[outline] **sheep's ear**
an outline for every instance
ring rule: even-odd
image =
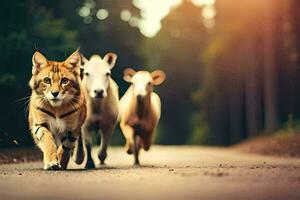
[[[81,57],[78,50],[77,50],[69,56],[64,62],[66,66],[70,69],[77,70],[75,71],[79,70],[78,71],[80,70],[81,62]]]
[[[134,75],[136,72],[136,71],[131,68],[126,68],[123,73],[123,79],[127,82],[131,83],[131,80]]]
[[[151,74],[153,81],[153,85],[160,85],[163,81],[164,83],[164,81],[166,77],[165,73],[161,70],[156,70],[151,73]]]
[[[32,74],[36,74],[43,68],[47,66],[48,62],[48,61],[45,56],[43,56],[40,52],[36,51],[38,52],[35,52],[32,58],[32,62],[33,66],[32,67]]]
[[[110,53],[112,52],[108,53],[104,56],[103,60],[107,62],[110,67],[111,70],[115,65],[117,59],[117,55],[114,53]]]
[[[83,79],[84,68],[85,64],[89,61],[88,60],[82,53],[79,53],[81,61],[80,68],[80,78]]]

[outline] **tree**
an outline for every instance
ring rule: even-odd
[[[193,113],[196,107],[191,98],[191,93],[197,89],[201,83],[202,73],[202,64],[200,60],[200,53],[203,46],[205,46],[207,35],[207,30],[202,23],[201,8],[195,6],[189,1],[185,1],[177,7],[173,9],[169,14],[162,22],[162,29],[154,38],[146,39],[142,50],[146,58],[147,65],[150,70],[159,69],[163,69],[167,75],[167,81],[158,89],[162,100],[162,116],[158,142],[164,144],[181,144],[187,142],[192,130],[190,122]]]

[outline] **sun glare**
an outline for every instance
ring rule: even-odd
[[[206,6],[208,7],[204,7],[202,11],[202,16],[206,19],[211,19],[215,17],[216,13],[215,9],[213,8],[215,7]]]
[[[184,1],[188,1],[192,2],[196,6],[203,7],[202,12],[198,14],[203,16],[203,23],[205,27],[210,28],[214,27],[214,20],[216,13],[214,6],[215,0],[132,0],[132,2],[140,11],[141,18],[132,15],[132,14],[129,10],[125,9],[120,12],[120,20],[127,22],[130,26],[134,27],[138,27],[140,31],[144,36],[149,37],[154,37],[158,33],[161,28],[161,20],[169,14],[171,10],[175,8],[180,5]],[[93,14],[92,9],[94,9],[96,4],[94,0],[86,0],[81,8],[77,8],[78,15],[82,17],[84,23],[89,24],[93,23]],[[96,11],[96,18],[101,21],[106,20],[109,16],[109,10],[101,8]]]
[[[178,6],[182,3],[183,0],[150,0],[152,1],[146,0],[133,0],[133,4],[141,10],[141,13],[142,19],[139,20],[138,26],[142,34],[146,36],[147,37],[152,37],[156,35],[159,31],[161,27],[161,20],[168,15],[171,9]],[[202,14],[203,17],[211,19],[215,14],[215,10],[213,9],[213,5],[215,2],[215,0],[191,0],[194,5],[197,6],[202,6],[206,7]]]
[[[96,17],[100,20],[102,20],[106,19],[109,15],[108,11],[105,9],[99,9],[96,14]]]
[[[215,2],[215,0],[192,0],[193,3],[197,6],[198,6],[213,5]]]
[[[128,22],[130,20],[131,16],[132,16],[130,11],[126,9],[125,9],[121,11],[120,16],[121,20]]]
[[[142,34],[148,37],[152,37],[160,30],[161,26],[160,22],[170,11],[172,7],[179,5],[182,1],[183,0],[150,0],[152,1],[146,0],[133,0],[133,4],[141,10],[141,14],[142,18],[139,22],[139,27]]]

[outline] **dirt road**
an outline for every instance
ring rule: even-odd
[[[42,162],[0,165],[0,199],[73,199],[152,199],[205,199],[228,199],[232,200],[255,199],[279,199],[300,199],[300,159],[280,158],[271,157],[240,153],[229,149],[205,147],[181,147],[173,146],[169,147],[155,146],[148,152],[141,152],[141,159],[142,167],[131,167],[133,158],[125,154],[122,148],[110,148],[106,166],[100,168],[96,170],[82,170],[72,164],[69,171],[42,171]]]

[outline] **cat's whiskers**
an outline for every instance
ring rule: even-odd
[[[30,99],[31,95],[21,98],[15,100],[15,102],[19,101],[26,100]]]
[[[78,109],[74,106],[76,105],[73,105],[71,101],[69,99],[65,99],[66,103],[68,103],[74,110]]]

